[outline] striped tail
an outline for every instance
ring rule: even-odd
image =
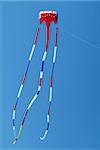
[[[52,90],[53,86],[52,88],[53,83],[52,79],[53,80],[54,64],[55,66],[56,56],[57,50],[58,36],[58,28],[56,28],[56,39],[54,49],[53,57],[53,61],[52,72],[50,78],[50,86],[49,99],[49,104],[47,116],[47,127],[42,137],[40,137],[40,140],[44,140],[46,137],[48,133],[50,124],[50,116],[51,112],[50,114],[51,106],[52,98],[52,94],[53,88]]]

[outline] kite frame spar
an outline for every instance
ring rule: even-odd
[[[19,99],[22,92],[23,87],[27,76],[27,74],[31,60],[32,60],[32,58],[36,45],[38,37],[38,35],[40,30],[39,26],[36,32],[36,34],[33,46],[28,59],[28,62],[21,85],[19,89],[16,102],[13,109],[13,117],[12,115],[13,123],[13,129],[14,139],[13,144],[15,144],[20,137],[23,127],[26,117],[32,105],[37,98],[40,92],[42,84],[43,76],[44,64],[46,59],[48,48],[50,29],[50,25],[52,21],[56,24],[58,19],[58,14],[54,11],[41,11],[39,14],[40,23],[41,25],[44,20],[46,24],[46,49],[43,55],[42,60],[42,64],[40,74],[38,88],[36,93],[33,97],[28,106],[26,110],[20,126],[20,127],[17,137],[16,134],[16,128],[15,124],[16,114],[16,110]],[[56,59],[57,46],[58,40],[58,29],[56,26],[56,37],[54,49],[53,60],[52,72],[50,78],[50,89],[49,100],[49,104],[47,116],[47,127],[44,133],[43,137],[40,137],[40,140],[44,140],[47,134],[49,129],[50,117],[50,112],[52,97],[52,84],[53,76],[54,66]]]

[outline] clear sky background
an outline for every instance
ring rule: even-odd
[[[19,2],[4,2],[0,3],[0,105],[0,146],[1,150],[6,149],[12,150],[28,149],[26,150],[35,149],[61,149],[59,150],[68,149],[100,149],[100,2],[27,2]],[[49,77],[51,72],[52,62],[52,56],[54,43],[55,27],[54,23],[51,24],[49,50],[45,65],[44,72],[43,86],[39,97],[32,107],[26,119],[23,131],[20,139],[16,145],[12,145],[13,138],[12,125],[12,114],[13,106],[16,100],[17,93],[27,64],[28,58],[33,42],[36,30],[39,24],[38,14],[40,10],[56,10],[58,13],[58,21],[59,35],[57,56],[57,60],[55,65],[54,74],[53,96],[52,111],[51,115],[52,115],[49,133],[45,141],[41,142],[39,138],[43,133],[46,126],[46,114],[48,105],[49,83]],[[29,102],[36,91],[39,77],[39,73],[41,66],[41,61],[45,48],[45,25],[44,22],[41,26],[39,37],[33,58],[29,70],[26,83],[17,108],[17,132],[25,110]]]

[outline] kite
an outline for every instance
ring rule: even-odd
[[[20,137],[23,127],[26,117],[30,109],[35,101],[38,97],[41,89],[43,78],[44,70],[44,66],[48,51],[49,40],[50,30],[50,26],[51,22],[54,22],[56,25],[58,20],[58,15],[56,11],[40,11],[39,16],[40,26],[44,21],[46,24],[46,45],[44,53],[42,59],[42,63],[40,73],[39,81],[37,91],[33,97],[32,98],[28,106],[27,107],[25,112],[19,129],[18,134],[16,134],[16,126],[15,122],[16,118],[16,112],[18,101],[19,103],[20,96],[22,92],[24,86],[25,80],[26,82],[27,75],[31,60],[32,60],[32,56],[33,56],[36,45],[38,38],[39,33],[40,31],[40,27],[38,27],[36,33],[33,45],[31,51],[29,55],[27,66],[25,71],[24,76],[22,80],[21,85],[18,92],[16,102],[14,105],[13,110],[12,121],[13,119],[13,129],[14,139],[13,144],[15,144],[18,140]],[[48,133],[49,129],[50,121],[50,116],[51,106],[53,95],[52,97],[53,91],[53,76],[54,68],[56,60],[57,53],[58,39],[58,29],[56,26],[55,33],[55,43],[53,52],[52,69],[50,77],[49,98],[49,104],[47,114],[47,127],[42,137],[40,137],[40,140],[44,140],[46,137]]]

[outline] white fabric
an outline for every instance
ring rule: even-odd
[[[47,53],[45,50],[42,60],[43,61],[45,61]]]
[[[29,62],[32,58],[32,56],[35,48],[35,44],[34,43],[29,57]]]
[[[40,74],[40,78],[44,77],[43,76],[43,71],[41,71]]]
[[[47,115],[47,120],[48,124],[50,120],[49,118],[49,115]]]
[[[21,84],[18,94],[17,98],[19,98],[23,87],[23,84]]]
[[[12,119],[15,119],[15,110],[13,110],[13,115]]]
[[[50,93],[49,100],[51,103],[52,99],[52,87],[50,87]]]
[[[57,48],[55,45],[54,50],[54,54],[53,59],[53,63],[55,63],[56,58],[56,54]]]
[[[44,140],[47,135],[48,131],[49,130],[46,130],[43,136],[44,137],[40,137],[40,140]]]
[[[41,87],[39,84],[38,89],[39,92],[41,88]]]
[[[39,95],[35,94],[29,105],[27,109],[29,110],[33,103],[36,99],[38,96]]]

